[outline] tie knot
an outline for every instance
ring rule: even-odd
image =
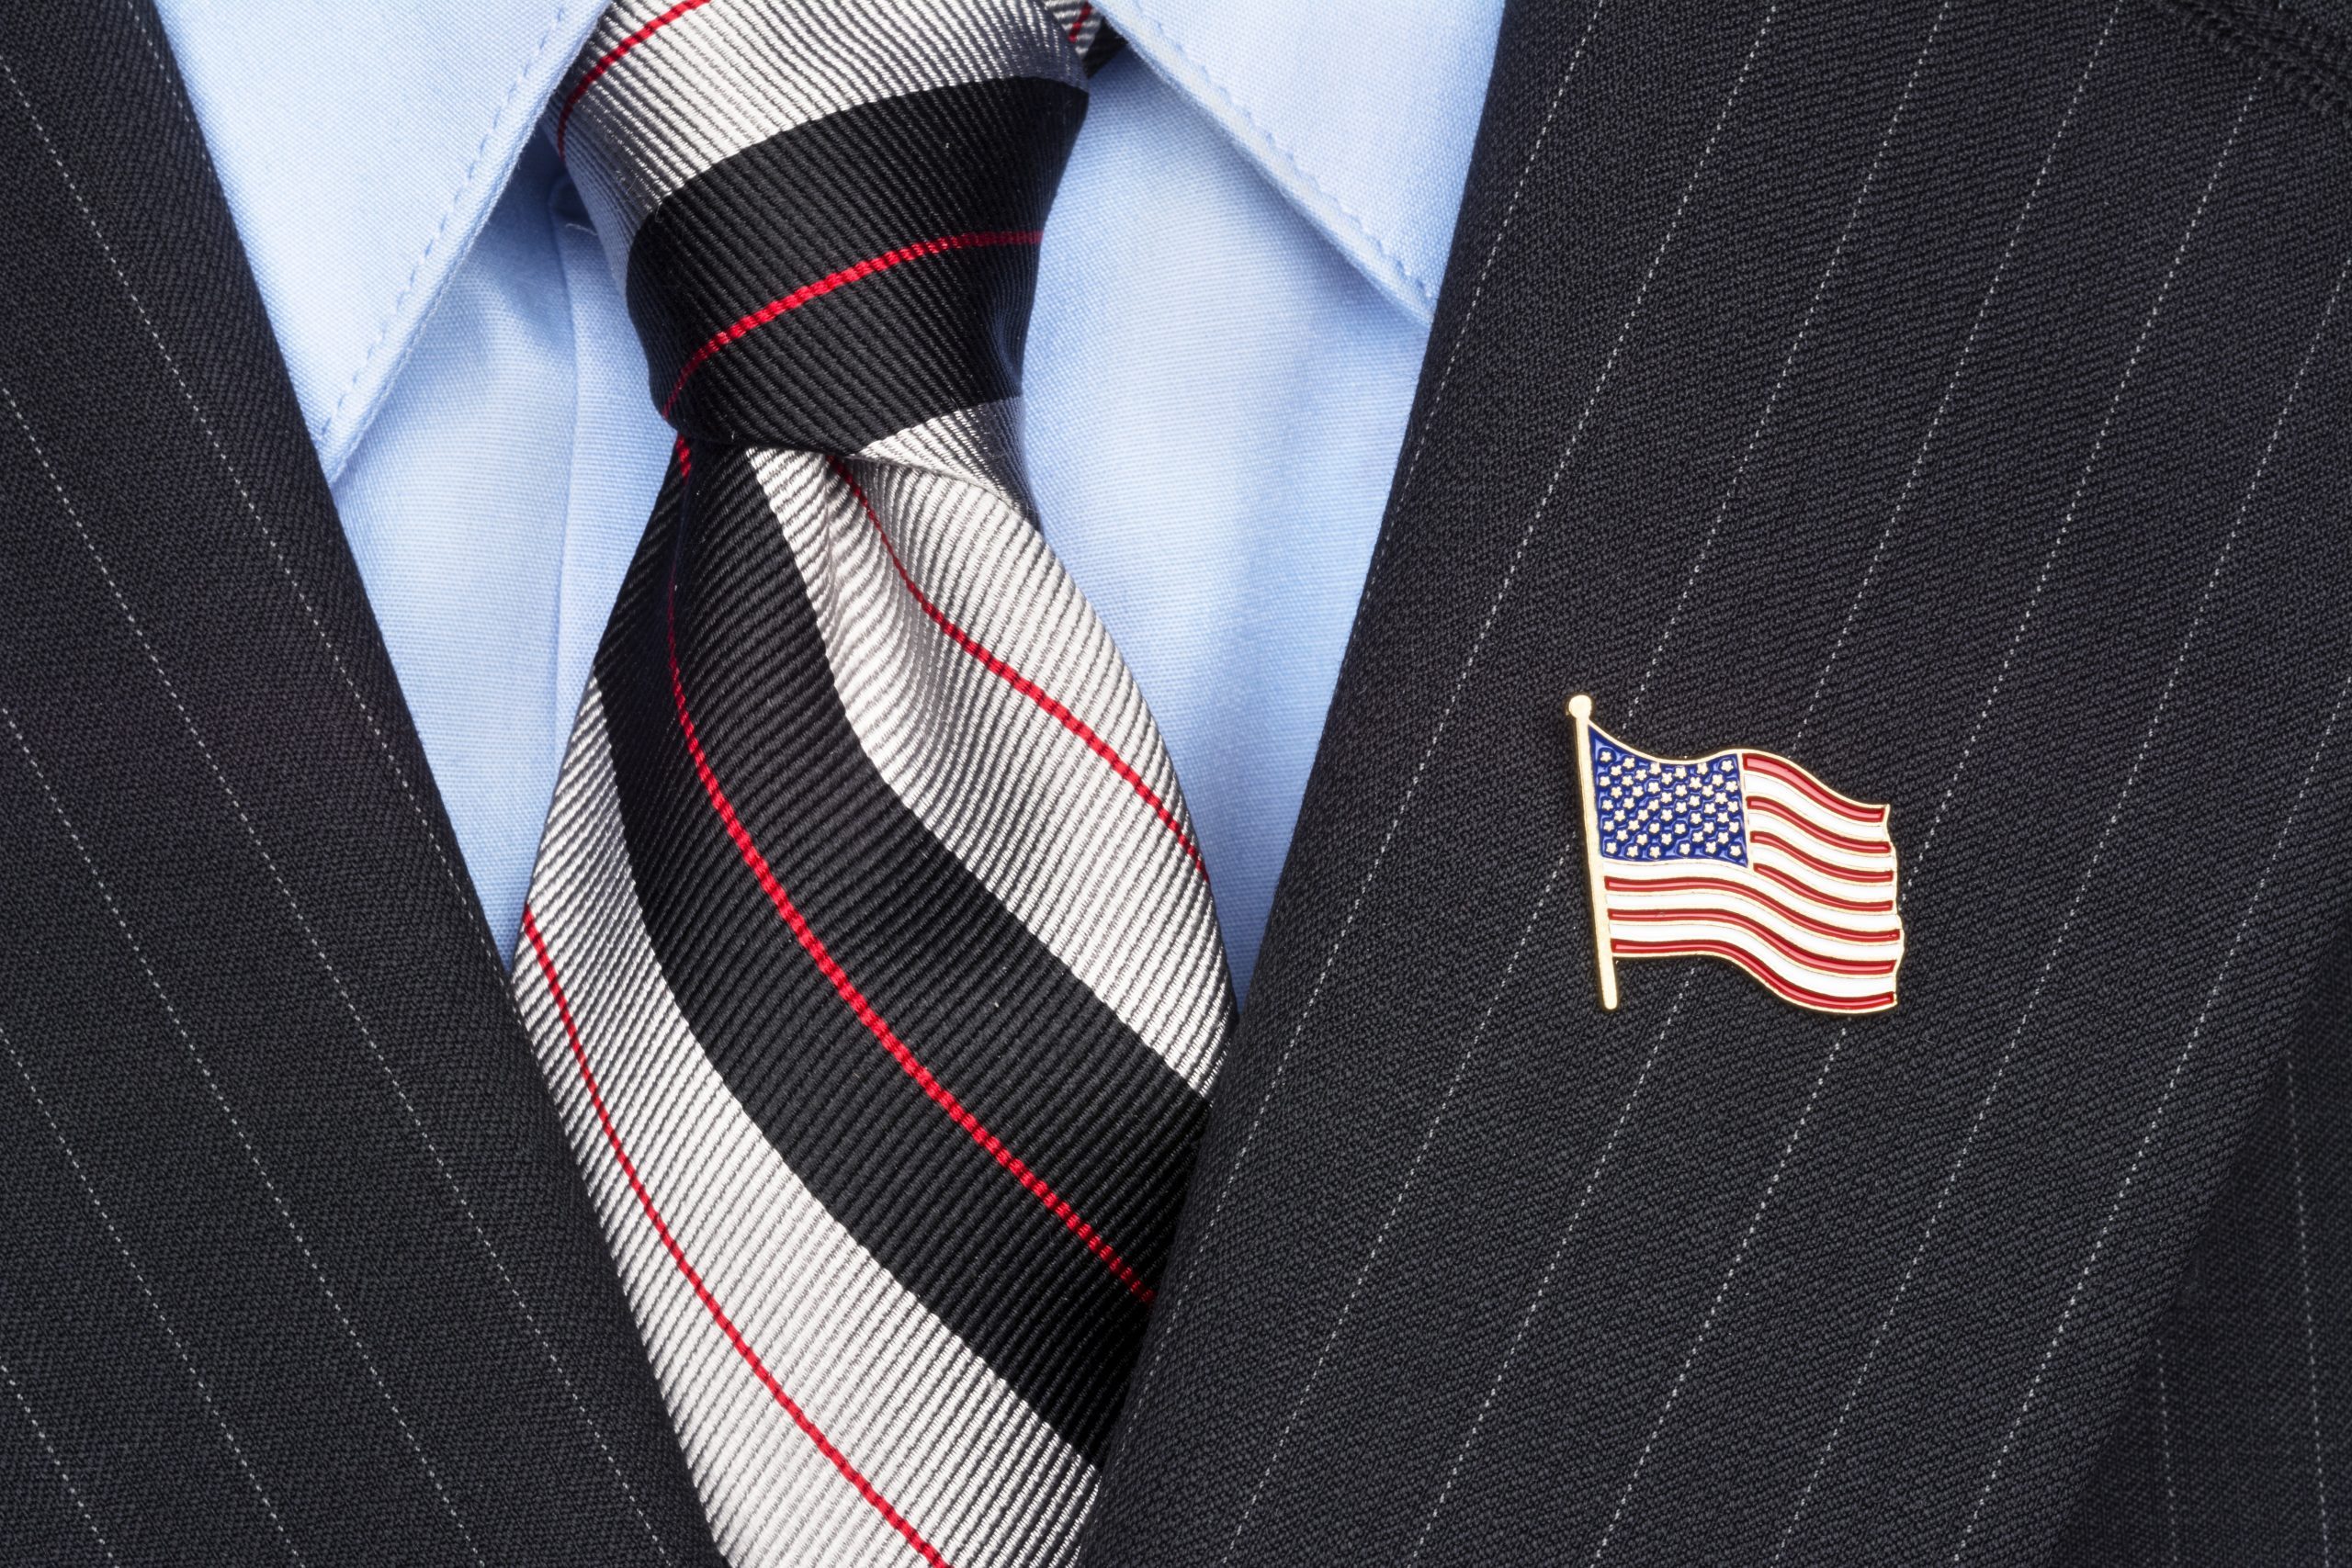
[[[557,143],[601,235],[648,355],[653,396],[669,421],[691,438],[845,453],[944,413],[1015,396],[1043,222],[1084,108],[1085,54],[1100,34],[1091,6],[993,0],[624,0],[606,14],[559,96]]]

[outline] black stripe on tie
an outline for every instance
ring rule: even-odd
[[[786,924],[721,821],[688,752],[669,677],[668,602],[674,564],[679,667],[697,739],[738,818],[823,947],[915,1059],[1147,1282],[1163,1262],[1204,1103],[929,833],[873,768],[842,711],[807,592],[747,458],[730,452],[697,459],[692,481],[692,535],[681,541],[679,485],[667,487],[597,660],[631,867],[663,973],[716,1068],[788,1165],[863,1245],[1083,1454],[1097,1460],[1138,1343],[1148,1303],[1056,1211],[951,1117],[861,1021]]]
[[[1098,28],[1095,37],[1082,57],[1082,67],[1090,79],[1110,62],[1125,47],[1125,39],[1106,24]]]
[[[629,250],[628,305],[648,350],[653,396],[689,435],[846,453],[928,418],[1015,394],[1037,262],[1035,240],[1005,242],[1040,230],[1086,104],[1082,91],[1059,82],[1023,78],[940,87],[858,107],[784,131],[715,164],[666,197],[639,229]]]

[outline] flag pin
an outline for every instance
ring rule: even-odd
[[[1590,697],[1577,693],[1567,704],[1577,754],[1584,845],[1602,1006],[1618,1007],[1618,960],[1704,955],[1733,964],[1785,1001],[1816,1010],[1849,1014],[1883,1010],[1896,1005],[1896,972],[1904,953],[1895,849],[1887,830],[1889,807],[1854,801],[1788,758],[1741,747],[1690,759],[1662,759],[1627,745],[1593,724]]]

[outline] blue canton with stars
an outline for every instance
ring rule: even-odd
[[[1591,733],[1591,765],[1600,852],[1607,858],[1627,861],[1711,860],[1744,865],[1748,861],[1740,769],[1736,757],[1725,755],[1689,761],[1662,761],[1632,750],[1594,729]]]

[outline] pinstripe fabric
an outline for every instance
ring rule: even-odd
[[[1512,6],[1404,460],[1236,1046],[1216,1084],[1197,1178],[1086,1540],[1087,1564],[1948,1565],[2342,1562],[2352,1470],[2345,1001],[2352,935],[2352,575],[2343,536],[2352,475],[2352,160],[2342,26],[2320,5],[2114,0],[2056,6],[1587,0]],[[1720,964],[1642,966],[1613,1013],[1596,1005],[1564,695],[1583,690],[1611,731],[1685,756],[1736,738],[1782,751],[1891,812],[1907,950],[1900,1006],[1848,1021],[1787,1009]]]
[[[720,1558],[414,731],[159,21],[145,0],[0,8],[0,1561],[22,1564],[605,1564],[715,1568]]]
[[[563,146],[648,341],[654,395],[682,431],[674,466],[602,645],[535,872],[514,983],[718,1542],[736,1564],[1062,1562],[1070,1555],[1159,1273],[1232,1008],[1207,888],[1172,770],[1117,651],[1037,532],[1009,439],[1038,228],[1083,105],[1085,58],[1104,46],[1091,8],[983,0],[933,6],[716,0],[615,7],[562,96]]]

